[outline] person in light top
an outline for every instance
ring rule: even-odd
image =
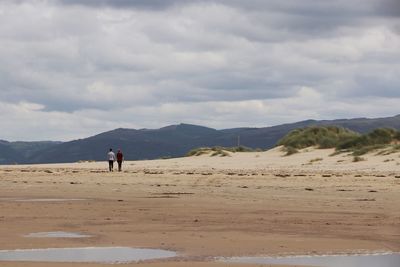
[[[109,171],[112,172],[113,170],[114,161],[116,160],[116,157],[113,151],[112,152],[112,148],[111,147],[107,155],[108,160],[109,164]]]

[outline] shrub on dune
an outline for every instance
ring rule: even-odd
[[[392,146],[396,146],[400,141],[400,132],[389,128],[379,128],[374,130],[369,133],[362,135],[342,127],[330,126],[315,126],[301,129],[297,129],[292,131],[278,142],[278,145],[282,145],[287,153],[286,155],[290,155],[297,150],[312,146],[319,148],[335,148],[337,152],[336,151],[333,155],[343,152],[352,152],[353,156],[359,156],[375,150],[383,149]]]
[[[386,128],[378,128],[367,134],[365,134],[356,138],[342,142],[337,145],[337,150],[343,150],[352,151],[354,156],[362,155],[375,150],[382,149],[390,145],[399,141],[400,133],[394,129]]]
[[[341,127],[333,126],[314,126],[305,128],[293,130],[278,142],[278,144],[287,147],[291,147],[297,149],[302,149],[308,147],[314,146],[320,148],[335,148],[338,143],[347,141],[359,136],[359,134],[350,130]]]

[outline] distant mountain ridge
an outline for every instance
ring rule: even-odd
[[[39,142],[11,142],[0,140],[0,164],[27,163],[41,163],[76,162],[80,160],[105,160],[105,155],[109,148],[122,149],[127,160],[152,159],[167,157],[177,157],[185,155],[191,149],[204,146],[224,146],[229,147],[236,146],[240,138],[240,145],[254,148],[260,148],[264,149],[272,147],[286,134],[293,129],[316,125],[332,125],[344,127],[360,133],[365,133],[377,128],[387,127],[400,130],[400,115],[392,117],[371,119],[367,118],[328,120],[309,120],[263,128],[237,128],[218,130],[202,126],[186,124],[171,125],[157,129],[127,129],[121,128],[106,132],[86,138],[65,142],[53,142],[49,141]]]

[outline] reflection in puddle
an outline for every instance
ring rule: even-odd
[[[155,249],[140,249],[125,247],[90,247],[86,248],[61,248],[41,249],[7,250],[0,250],[0,261],[25,261],[48,262],[81,262],[104,263],[126,263],[146,260],[168,258],[177,256],[175,252]]]
[[[238,257],[226,259],[223,261],[233,263],[240,263],[263,264],[278,264],[311,266],[330,267],[360,267],[358,266],[367,267],[400,267],[400,254],[387,254],[359,255],[349,255],[327,256],[305,256],[283,257],[279,257],[275,258],[271,257]]]
[[[25,237],[40,238],[80,238],[91,237],[91,235],[87,235],[83,234],[69,232],[57,231],[55,232],[45,232],[31,233],[27,235],[23,236]]]

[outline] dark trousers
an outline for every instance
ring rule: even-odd
[[[122,169],[122,161],[117,161],[118,165],[118,171],[121,171]]]
[[[109,161],[109,171],[113,171],[113,169],[114,161],[110,160]]]

